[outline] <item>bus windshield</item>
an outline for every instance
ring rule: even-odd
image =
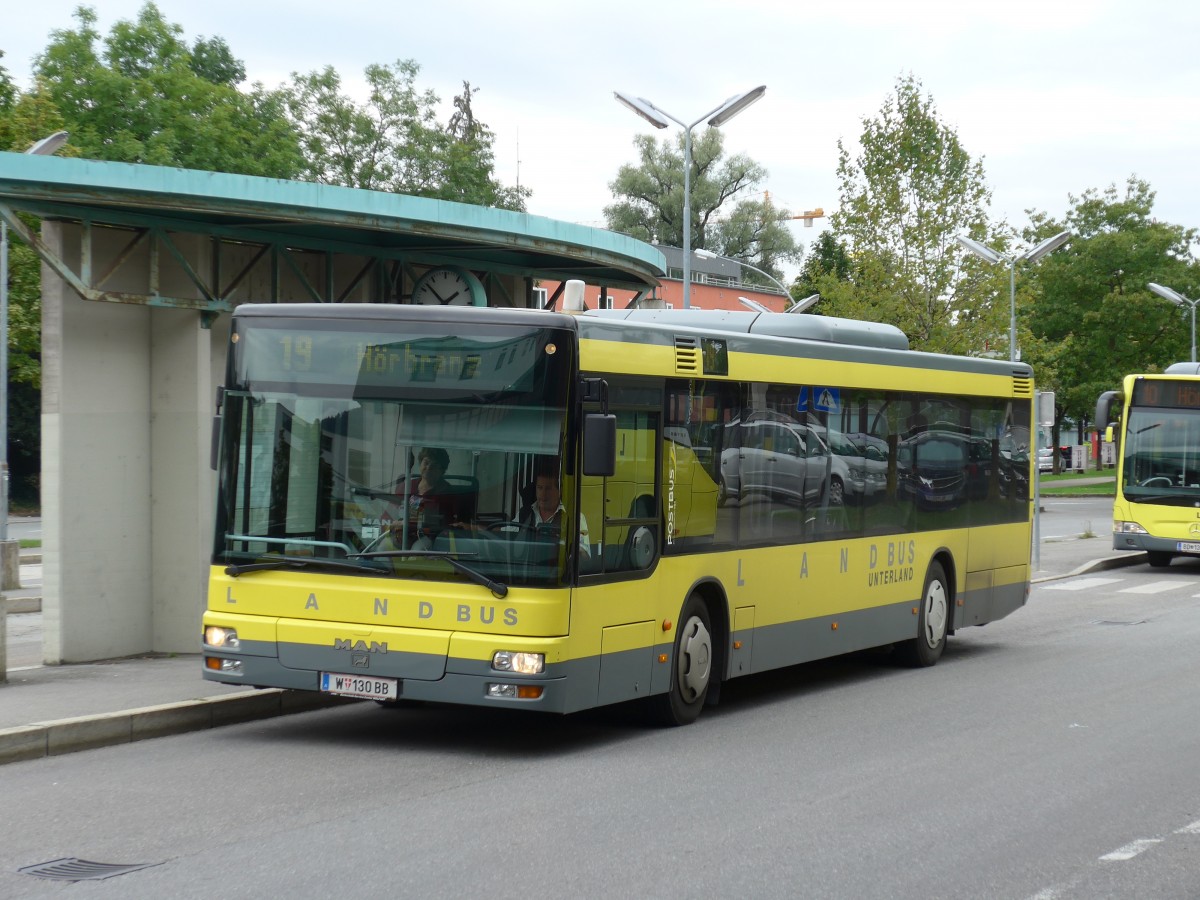
[[[1200,499],[1200,409],[1182,409],[1131,406],[1125,430],[1122,493],[1129,501],[1176,505],[1191,505]]]
[[[486,585],[554,585],[564,583],[569,569],[568,539],[577,527],[573,490],[563,482],[560,457],[566,431],[573,342],[569,333],[489,324],[447,335],[412,322],[372,322],[369,330],[267,318],[244,320],[238,333],[223,412],[222,467],[214,561],[234,570],[280,566],[446,581],[470,579]],[[558,483],[563,509],[553,534],[530,514],[536,477],[548,471]]]

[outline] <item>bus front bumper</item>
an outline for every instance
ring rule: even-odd
[[[322,692],[322,674],[384,678],[394,684],[395,699],[438,702],[562,713],[572,712],[589,704],[573,694],[588,680],[580,662],[552,665],[541,675],[526,675],[494,670],[484,662],[468,659],[445,658],[442,670],[433,678],[398,677],[395,673],[377,673],[347,665],[323,667],[297,666],[289,659],[286,665],[279,656],[294,657],[296,653],[280,654],[280,646],[265,642],[244,642],[240,650],[202,644],[203,679],[220,683],[259,688],[278,688],[302,691]]]
[[[1142,534],[1122,532],[1113,532],[1113,549],[1120,551],[1160,552],[1178,555],[1200,556],[1200,536],[1194,541],[1184,541]]]

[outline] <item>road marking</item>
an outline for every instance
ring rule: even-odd
[[[1141,594],[1156,594],[1166,592],[1180,587],[1181,582],[1177,580],[1173,581],[1158,581],[1126,588],[1120,589],[1118,593]]]
[[[1186,826],[1177,830],[1175,833],[1180,834],[1195,834],[1200,835],[1200,819]]]
[[[1126,861],[1135,857],[1160,842],[1162,839],[1140,839],[1132,842],[1112,852],[1100,857],[1100,861]]]
[[[1120,582],[1120,578],[1091,577],[1091,578],[1070,579],[1042,586],[1043,590],[1077,591],[1090,589]]]

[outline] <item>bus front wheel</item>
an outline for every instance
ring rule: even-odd
[[[667,693],[652,698],[654,718],[664,725],[673,726],[689,724],[697,718],[704,704],[711,680],[714,657],[710,615],[707,606],[699,596],[693,594],[688,599],[680,613],[674,648],[670,687]]]
[[[1147,561],[1150,566],[1156,568],[1164,568],[1170,566],[1172,559],[1172,554],[1164,551],[1147,551]]]
[[[944,570],[940,563],[934,562],[930,565],[926,578],[918,614],[918,637],[896,645],[895,651],[898,662],[913,667],[926,667],[934,665],[942,655],[946,642],[951,606],[951,595]]]

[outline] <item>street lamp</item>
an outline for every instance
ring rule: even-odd
[[[784,312],[791,314],[802,313],[817,303],[820,299],[820,294],[813,294],[796,302]]]
[[[691,246],[690,187],[691,147],[692,143],[691,132],[694,127],[704,120],[711,127],[720,127],[762,97],[767,88],[763,85],[729,99],[690,124],[685,123],[643,98],[636,98],[614,90],[614,98],[658,129],[668,128],[669,122],[674,122],[684,129],[684,182],[683,223],[683,308],[690,308]]]
[[[0,503],[2,515],[0,519],[0,542],[8,540],[9,497],[8,434],[8,232],[6,220],[0,215],[0,376],[0,429]],[[60,131],[38,141],[24,152],[33,155],[52,155],[68,140],[68,131]]]
[[[959,244],[976,256],[992,264],[1005,263],[1010,267],[1010,361],[1016,361],[1016,322],[1015,289],[1015,266],[1017,262],[1033,262],[1060,247],[1071,238],[1071,230],[1065,230],[1044,240],[1023,254],[1006,257],[987,246],[970,238],[960,235],[956,239]]]
[[[744,261],[720,255],[706,249],[701,248],[694,251],[695,256],[705,259],[724,259],[756,272],[768,279],[783,292],[785,297],[793,304],[784,312],[791,313],[799,313],[813,306],[820,298],[820,294],[814,294],[799,301],[792,300],[790,290],[778,279],[768,272]],[[745,305],[749,306],[755,302],[742,297],[737,298]],[[762,308],[758,311],[771,311],[761,304],[756,305]]]
[[[763,304],[749,298],[742,296],[738,296],[737,299],[742,305],[756,312],[763,313],[774,312]]]
[[[1149,283],[1148,287],[1155,294],[1182,308],[1191,307],[1191,362],[1197,362],[1196,332],[1196,307],[1200,300],[1191,300],[1170,288],[1154,283]]]

